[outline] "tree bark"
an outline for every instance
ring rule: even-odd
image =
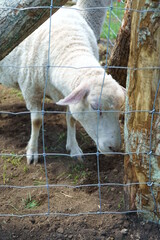
[[[0,60],[1,60],[12,50],[29,35],[45,21],[50,15],[50,8],[51,0],[35,0],[37,1],[31,0],[22,0],[24,1],[15,0],[9,1],[1,0],[0,7]],[[54,0],[53,3],[53,7],[56,7],[64,5],[67,1],[68,0]],[[20,10],[29,7],[37,7],[35,8],[37,9]],[[56,12],[59,8],[53,8],[52,13]],[[49,8],[37,8],[38,7],[44,7],[44,6]],[[8,6],[6,2],[10,3],[8,4]],[[10,8],[15,8],[13,9]]]
[[[130,43],[131,23],[131,0],[127,0],[126,3],[126,7],[125,5],[126,10],[122,21],[122,25],[120,29],[117,37],[116,42],[112,50],[111,55],[108,62],[108,66],[126,67],[124,68],[126,69],[116,68],[109,68],[107,71],[107,73],[112,75],[112,77],[118,81],[122,86],[126,87],[127,68],[128,64],[129,54]]]
[[[127,77],[127,90],[126,111],[139,110],[148,110],[143,112],[134,112],[126,114],[125,123],[125,148],[128,155],[125,156],[124,166],[125,172],[125,178],[124,180],[126,184],[135,183],[139,183],[125,187],[125,193],[128,210],[138,210],[147,211],[142,213],[143,217],[148,220],[160,222],[160,189],[157,184],[160,184],[160,85],[160,68],[159,66],[160,60],[160,7],[157,0],[133,0],[132,10],[131,31],[131,39],[130,52]]]

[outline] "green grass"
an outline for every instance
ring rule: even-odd
[[[17,89],[10,89],[10,93],[17,96],[20,100],[23,100],[23,96],[21,91]]]
[[[55,141],[57,142],[54,142],[54,147],[51,147],[51,150],[55,150],[54,151],[62,148],[62,144],[64,140],[65,143],[66,137],[66,132],[62,132],[58,137],[59,138]]]
[[[2,158],[3,162],[4,162],[2,175],[3,179],[3,183],[5,184],[9,182],[11,178],[17,177],[18,176],[14,176],[12,172],[11,173],[7,173],[8,168],[9,164],[10,164],[15,167],[17,168],[21,165],[22,159],[22,157],[12,156],[2,156]],[[25,170],[24,171],[25,173]]]
[[[46,185],[46,182],[37,180],[34,180],[33,184],[35,185],[33,186]]]
[[[14,152],[10,153],[14,155],[8,156],[2,156],[2,160],[5,162],[11,163],[13,166],[17,167],[21,165],[21,162],[23,157],[21,156],[15,156],[14,153],[12,153]]]
[[[6,180],[7,174],[7,168],[6,161],[3,166],[3,175],[2,173],[3,177],[3,183],[6,184],[7,178]]]
[[[124,205],[124,198],[123,196],[118,204],[118,210],[122,208]]]
[[[22,199],[22,200],[24,203],[24,207],[28,209],[30,209],[38,207],[39,205],[38,201],[37,201],[31,197],[31,194],[30,193],[28,194],[26,199]]]
[[[72,179],[74,184],[77,184],[79,180],[85,179],[89,173],[86,172],[85,167],[83,163],[79,163],[81,164],[72,165],[70,170],[70,174],[67,176],[71,179]]]
[[[116,35],[118,34],[119,29],[121,25],[121,24],[112,13],[111,14],[109,10],[108,9],[106,16],[105,23],[104,23],[101,35],[101,38],[108,38],[109,35],[109,39],[114,40],[112,39],[116,39]],[[122,20],[123,19],[124,11],[124,10],[118,8],[124,8],[125,6],[125,4],[123,3],[114,3],[113,6],[113,10],[112,10],[114,14],[116,14],[118,18]],[[109,19],[111,20],[110,23],[110,32],[108,26],[109,24]],[[114,33],[112,33],[111,29],[112,29]]]
[[[18,167],[22,164],[21,163],[23,157],[12,156],[8,158],[7,161],[7,162],[12,164],[13,166]]]
[[[24,166],[23,169],[24,173],[27,173],[29,170],[28,166]]]

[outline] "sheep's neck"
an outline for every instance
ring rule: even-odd
[[[94,80],[96,83],[97,79],[103,79],[104,75],[104,70],[99,64],[99,68],[97,65],[98,68],[92,68],[84,69],[80,69],[78,74],[77,74],[75,79],[73,81],[71,86],[72,88],[72,92],[75,89],[83,82],[83,83],[92,84]]]
[[[107,11],[106,8],[100,8],[102,9],[88,10],[84,11],[80,11],[80,13],[92,29],[95,35],[97,40],[99,40],[101,31],[102,30],[102,26],[105,18],[106,12]],[[80,9],[90,8],[94,7],[98,8],[99,7],[105,7],[109,6],[110,2],[110,0],[91,0],[78,0],[77,5]]]

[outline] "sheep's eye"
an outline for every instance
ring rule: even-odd
[[[91,108],[96,111],[98,110],[97,105],[96,107],[91,104]],[[100,108],[100,116],[102,116],[102,112]]]
[[[97,110],[97,106],[94,104],[90,104],[90,105],[93,110]]]

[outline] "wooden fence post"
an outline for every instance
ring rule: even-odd
[[[138,110],[140,112],[134,112],[126,114],[125,123],[125,150],[130,153],[125,156],[124,166],[125,170],[125,178],[124,180],[126,184],[135,183],[139,183],[125,187],[126,202],[129,210],[136,209],[146,211],[143,215],[144,219],[160,222],[160,142],[160,71],[160,7],[158,1],[152,0],[133,0],[132,5],[131,36],[131,40],[127,79],[127,88],[128,94],[126,102],[126,111]]]

